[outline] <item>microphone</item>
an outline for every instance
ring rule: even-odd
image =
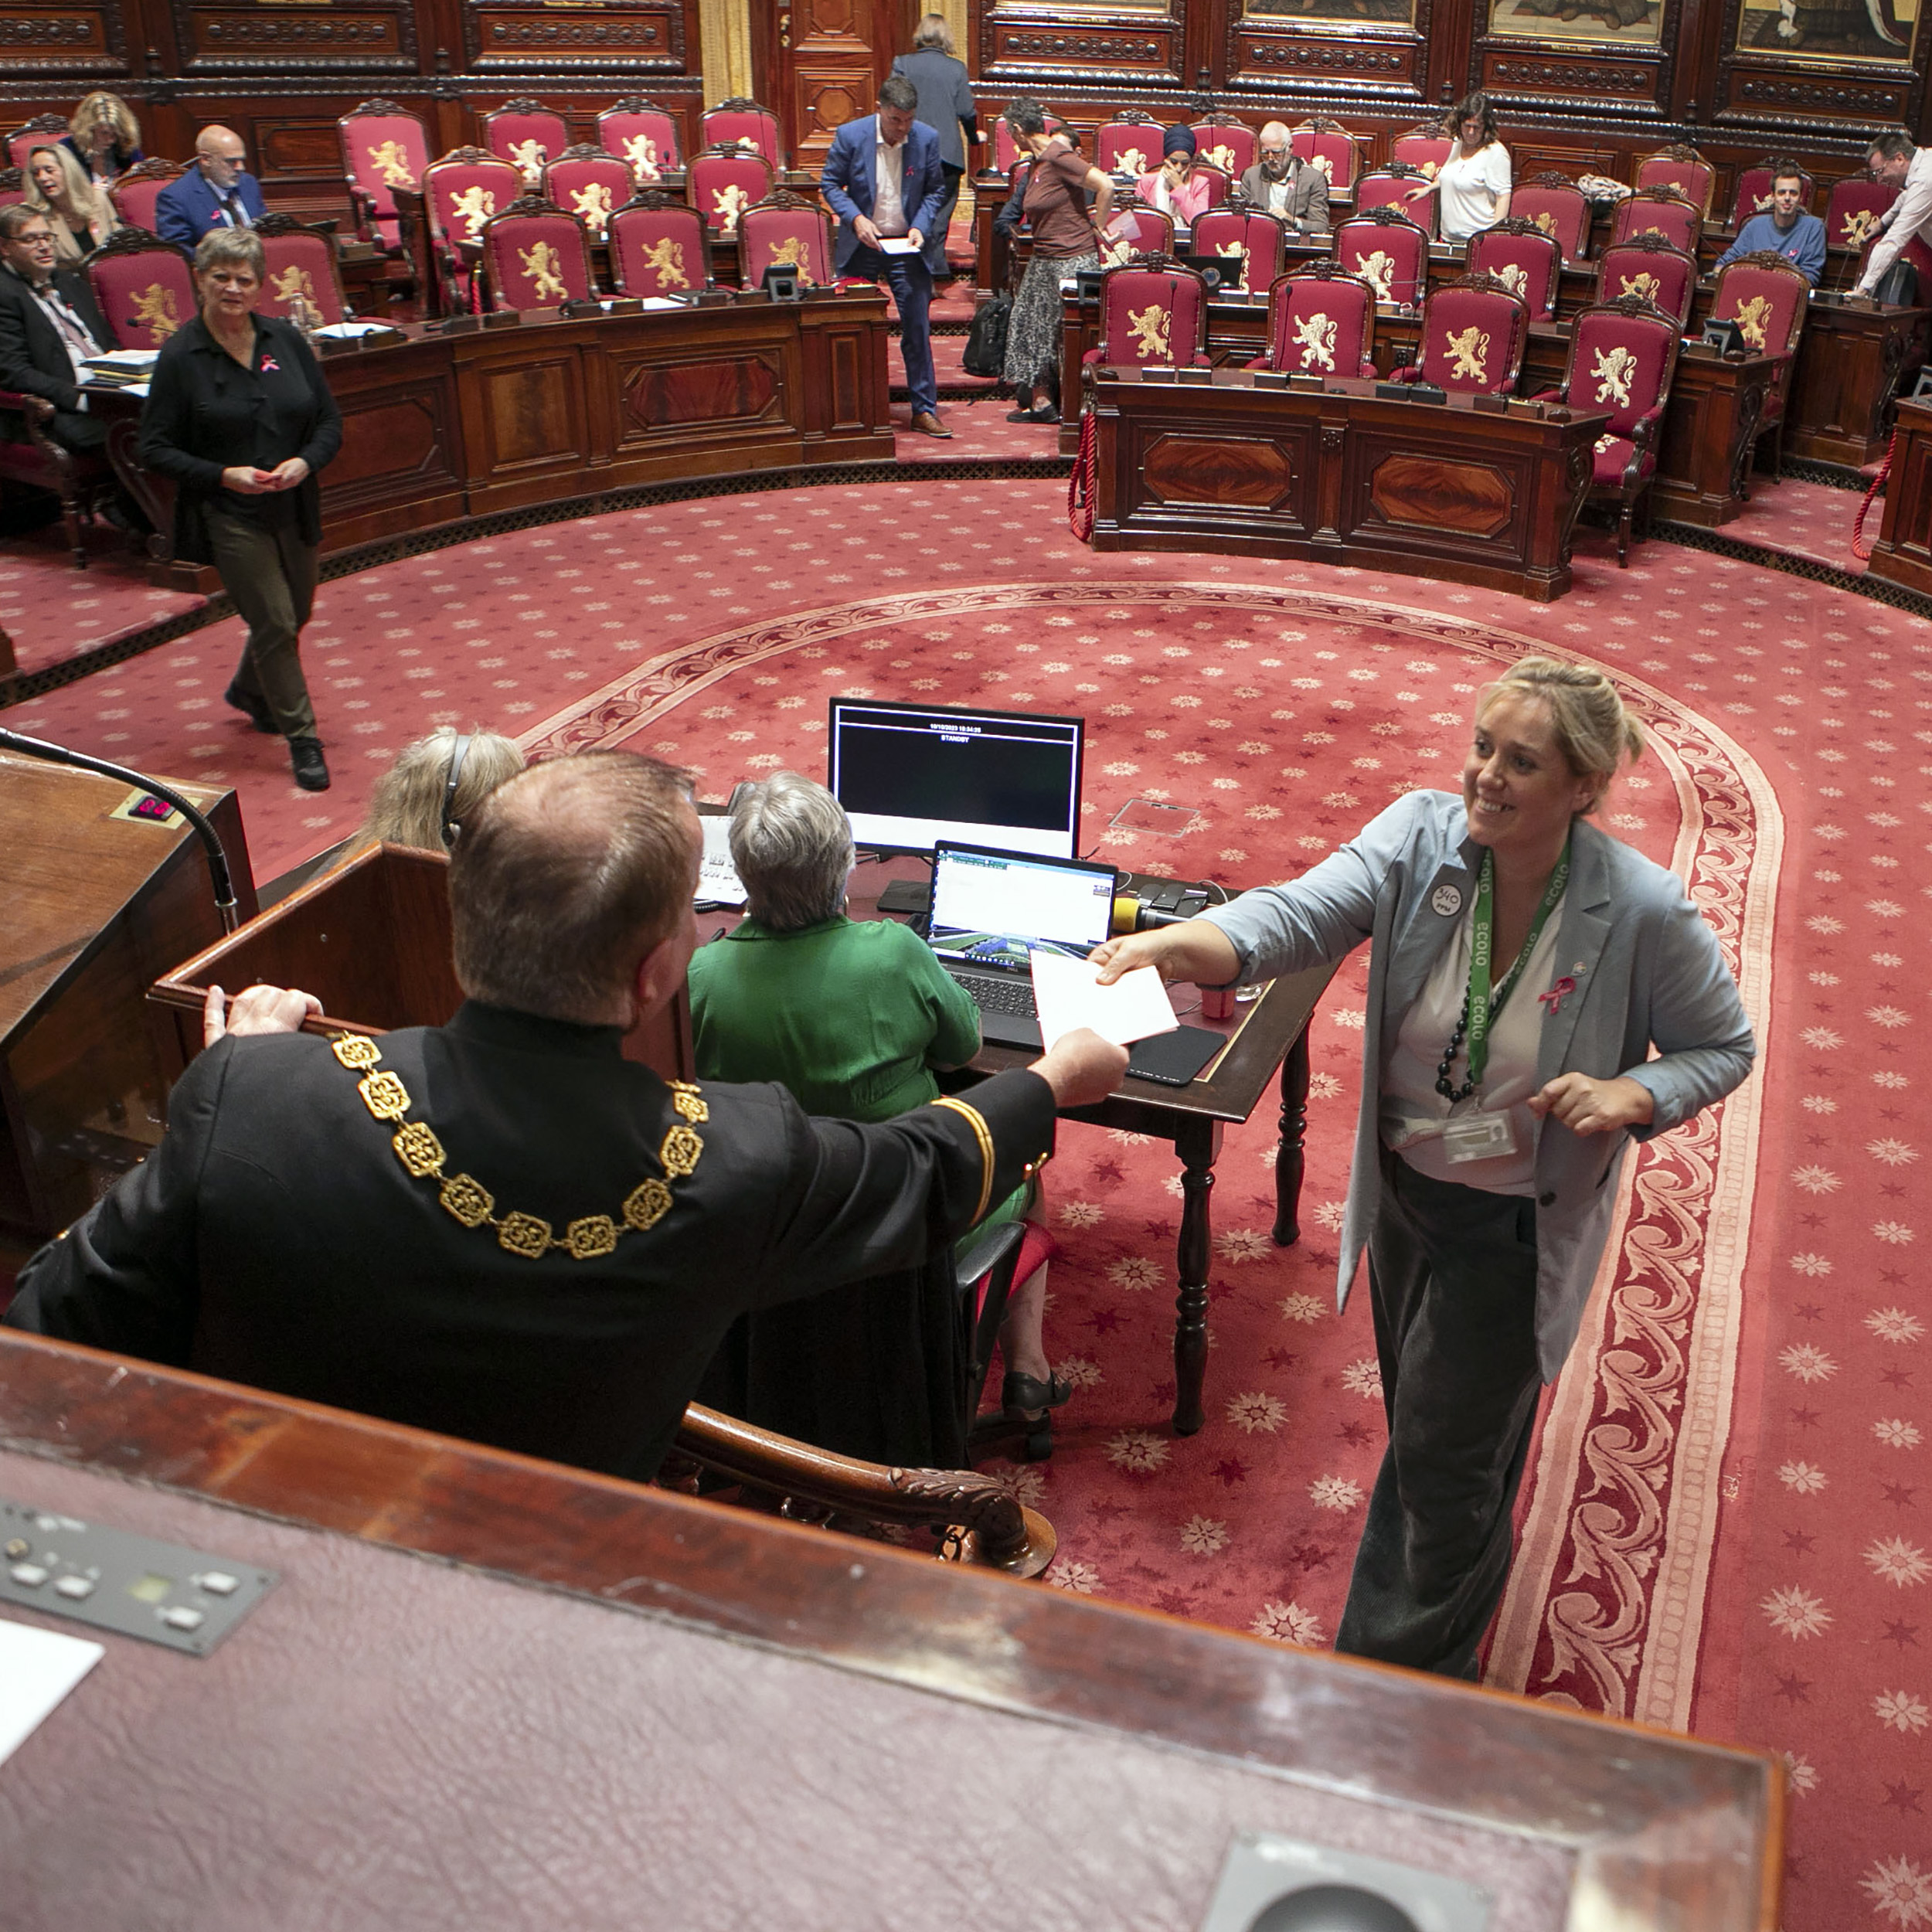
[[[233,933],[240,923],[228,859],[219,838],[206,817],[177,790],[129,768],[4,729],[0,729],[0,750],[90,771],[121,781],[160,798],[180,812],[199,838],[206,852],[215,900],[225,933]]]

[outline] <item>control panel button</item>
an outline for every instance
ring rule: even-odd
[[[31,1546],[26,1538],[16,1536],[8,1540],[1,1551],[9,1562],[26,1559],[30,1553]]]
[[[57,1579],[54,1587],[56,1593],[70,1600],[80,1600],[92,1594],[96,1587],[94,1580],[83,1576],[70,1574]]]
[[[169,1628],[184,1631],[191,1631],[198,1628],[205,1620],[205,1612],[188,1606],[176,1606],[162,1612],[161,1621]]]
[[[239,1580],[233,1575],[218,1571],[210,1571],[199,1575],[192,1580],[204,1592],[223,1597],[231,1595],[240,1587]]]
[[[26,1587],[35,1587],[46,1582],[49,1573],[43,1566],[28,1562],[22,1562],[12,1564],[9,1573],[15,1583]]]

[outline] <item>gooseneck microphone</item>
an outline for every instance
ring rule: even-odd
[[[0,728],[0,750],[90,771],[125,783],[160,798],[180,812],[199,838],[206,852],[215,899],[224,932],[234,932],[240,922],[228,859],[219,836],[206,817],[177,790],[133,770],[45,741]]]

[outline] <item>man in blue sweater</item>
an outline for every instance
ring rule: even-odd
[[[1770,209],[1749,218],[1739,230],[1733,243],[1714,265],[1716,270],[1743,256],[1757,251],[1774,252],[1793,263],[1815,287],[1826,261],[1826,236],[1823,221],[1800,208],[1804,192],[1803,177],[1795,171],[1780,173],[1774,179]]]

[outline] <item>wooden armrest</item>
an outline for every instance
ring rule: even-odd
[[[45,423],[51,419],[55,412],[55,405],[48,399],[19,392],[0,389],[0,408],[19,410],[34,423]]]

